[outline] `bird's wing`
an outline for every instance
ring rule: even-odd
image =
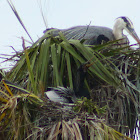
[[[76,98],[75,94],[73,90],[69,88],[59,87],[51,87],[47,89],[50,90],[44,93],[48,96],[48,98],[51,100],[57,102],[71,103],[75,101],[76,99]]]
[[[59,94],[52,90],[53,91],[49,91],[45,92],[45,94],[51,101],[58,102],[68,103],[69,101],[64,97],[59,95]]]
[[[114,40],[114,36],[112,30],[112,29],[106,27],[96,26],[76,26],[71,28],[65,29],[55,29],[57,30],[53,31],[53,35],[56,36],[60,33],[58,32],[62,32],[64,35],[68,40],[73,39],[80,40],[85,39],[85,44],[95,45],[98,44],[97,41],[98,36],[102,35],[106,37],[107,38],[111,41]]]

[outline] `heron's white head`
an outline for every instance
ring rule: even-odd
[[[140,40],[134,29],[133,23],[131,21],[128,17],[119,17],[118,19],[117,17],[115,24],[113,28],[113,33],[116,39],[121,39],[123,36],[123,30],[126,30],[139,44],[140,42]]]

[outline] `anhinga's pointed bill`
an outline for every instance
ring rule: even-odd
[[[86,69],[87,69],[92,66],[95,62],[94,62],[91,60],[95,57],[94,56],[86,62],[84,63],[83,68]]]
[[[130,35],[136,40],[140,47],[140,40],[137,34],[133,28],[127,27],[127,30]]]
[[[94,64],[92,63],[87,63],[86,66],[88,68],[92,66]]]

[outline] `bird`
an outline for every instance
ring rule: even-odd
[[[67,87],[67,88],[59,86],[57,87],[48,87],[46,92],[44,94],[48,99],[54,102],[63,103],[72,103],[76,102],[77,97],[76,96],[73,90],[72,89]]]
[[[77,74],[74,81],[73,80],[74,84],[74,88],[72,89],[68,87],[64,88],[66,87],[59,87],[61,86],[55,87],[48,87],[46,92],[44,92],[44,95],[50,100],[54,102],[63,103],[75,103],[77,100],[78,99],[82,97],[87,97],[87,99],[90,99],[90,94],[88,90],[84,85],[84,81],[86,77],[87,71],[87,70],[91,65],[92,64],[85,63],[83,64],[81,64],[77,71]]]
[[[55,87],[48,87],[46,91],[44,92],[44,96],[48,98],[50,100],[54,102],[63,103],[75,103],[77,100],[78,99],[82,97],[87,97],[88,99],[90,98],[90,94],[88,90],[84,85],[84,81],[86,77],[87,71],[88,69],[92,64],[91,65],[89,60],[88,62],[86,62],[80,65],[80,66],[77,70],[77,74],[74,81],[73,80],[74,84],[74,88],[72,89],[68,87],[64,88],[66,87],[59,87],[61,86]],[[5,83],[9,86],[26,94],[30,94],[30,92],[22,88],[18,85],[7,80],[5,80],[4,81],[3,76],[0,72],[0,83],[3,79],[4,83]]]
[[[69,39],[82,40],[85,39],[84,44],[91,45],[98,45],[102,44],[103,41],[105,43],[109,41],[119,40],[118,43],[123,46],[124,44],[129,45],[129,41],[126,35],[123,34],[123,30],[126,30],[138,43],[139,45],[140,41],[140,40],[134,29],[133,23],[131,21],[128,17],[122,16],[117,18],[114,25],[113,30],[107,27],[99,26],[94,26],[90,25],[86,26],[77,26],[66,29],[61,29],[49,28],[44,31],[45,34],[48,30],[54,29],[53,30],[52,32],[51,32],[53,36],[58,36],[60,31],[61,32],[62,32],[66,38],[66,39],[71,40]]]

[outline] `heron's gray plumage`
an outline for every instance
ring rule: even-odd
[[[96,26],[77,26],[75,27],[74,27],[66,29],[56,29],[56,30],[52,32],[53,36],[57,36],[59,34],[60,30],[68,40],[73,39],[80,40],[84,39],[86,41],[83,43],[90,45],[96,45],[101,44],[97,42],[97,40],[98,36],[103,35],[107,38],[108,38],[109,41],[111,41],[115,40],[112,30],[112,29],[106,27]]]
[[[66,29],[57,29],[52,31],[53,36],[58,36],[60,31],[61,32],[62,32],[66,38],[66,39],[70,40],[71,39],[81,40],[83,39],[85,40],[84,43],[90,45],[97,45],[102,44],[102,41],[105,42],[109,41],[118,40],[120,39],[121,40],[117,42],[122,46],[128,44],[129,42],[128,38],[124,35],[123,34],[123,30],[125,29],[139,44],[140,40],[137,35],[135,31],[132,23],[129,18],[125,17],[121,17],[117,18],[113,28],[113,30],[109,28],[100,26],[78,26]],[[46,31],[50,30],[51,29],[47,29]],[[122,44],[124,45],[121,45]]]

